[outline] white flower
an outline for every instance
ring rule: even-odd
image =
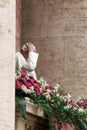
[[[73,107],[70,105],[66,105],[68,106],[64,106],[64,109],[68,110]]]
[[[65,96],[62,96],[62,98],[66,101],[68,98],[68,101],[71,101],[71,95],[69,93]]]
[[[42,88],[46,88],[44,87],[48,84],[47,83],[42,76],[38,81],[38,82]]]
[[[60,96],[60,99],[65,101],[66,102],[68,98],[66,97],[68,96]]]
[[[61,85],[57,83],[53,88],[54,88],[56,92],[59,90],[60,86]]]
[[[50,94],[48,94],[46,95],[46,99],[47,99],[51,100],[51,98]]]
[[[27,94],[28,92],[28,90],[25,85],[22,85],[21,89]]]
[[[82,97],[78,97],[77,101],[83,101],[83,98]]]
[[[51,90],[49,89],[46,90],[47,93],[51,93]]]
[[[30,89],[33,90],[34,90],[34,86],[31,86]]]
[[[64,97],[62,96],[60,96],[60,99],[64,100]]]
[[[34,92],[34,87],[32,85],[29,90],[28,88],[28,93],[34,93],[35,91]]]
[[[34,93],[35,91],[34,92],[34,87],[33,86],[29,89],[27,89],[25,85],[22,85],[21,89],[27,94],[28,93]]]
[[[61,95],[58,93],[55,95],[58,97]]]
[[[83,108],[79,108],[78,111],[81,112],[86,113],[86,112]]]
[[[68,92],[67,96],[69,100],[71,97],[71,96]]]

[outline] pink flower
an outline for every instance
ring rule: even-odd
[[[48,85],[46,85],[46,89],[51,89],[51,87],[48,83]]]
[[[68,98],[66,101],[66,104],[70,103],[69,102]]]
[[[25,83],[24,79],[20,78],[16,79],[16,89],[21,89],[21,87],[24,83],[25,85]]]
[[[29,82],[33,85],[32,86],[34,86],[35,83],[36,85],[37,81],[31,76],[28,77],[30,78],[26,81]]]
[[[37,92],[40,93],[40,86],[38,84],[34,84],[34,87]]]
[[[74,101],[70,101],[69,104],[73,106],[76,106],[76,103]]]
[[[26,72],[21,72],[21,76],[22,78],[26,77]]]
[[[87,102],[77,102],[78,105],[83,107],[87,107]]]
[[[39,90],[40,95],[43,95],[44,91],[43,87],[42,89],[41,87]]]
[[[40,86],[38,84],[34,84],[34,86],[35,90],[39,90],[40,88]]]
[[[52,89],[51,94],[55,96],[56,93],[55,93]]]
[[[52,117],[52,119],[51,117],[52,121],[56,121],[56,117]]]
[[[58,129],[57,119],[54,117],[53,117],[50,119],[54,122],[53,123],[55,130],[59,130]]]
[[[31,82],[27,82],[26,85],[29,90],[32,85],[32,83]]]
[[[37,80],[35,79],[33,78],[35,77],[29,76],[30,81],[33,83],[37,83]]]
[[[38,94],[43,95],[44,91],[44,89],[42,88],[40,88],[39,84],[34,84],[34,87]]]
[[[66,96],[67,94],[66,93],[62,93],[62,96]]]

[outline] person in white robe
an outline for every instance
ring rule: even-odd
[[[35,44],[33,44],[29,42],[29,43],[24,44],[21,49],[20,52],[16,52],[16,60],[15,64],[16,62],[15,68],[16,72],[19,71],[23,71],[27,72],[28,75],[33,76],[36,80],[37,78],[35,70],[37,64],[38,56],[39,55],[36,50],[36,47],[33,45]]]

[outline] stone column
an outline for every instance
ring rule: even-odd
[[[14,130],[15,120],[15,81],[14,83],[15,79],[15,28],[15,0],[0,0],[0,130]]]

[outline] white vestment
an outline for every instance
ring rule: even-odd
[[[16,60],[15,64],[16,62],[15,69],[16,67],[16,72],[19,71],[25,71],[31,76],[32,76],[36,79],[37,79],[36,75],[35,70],[37,63],[38,57],[38,53],[34,52],[29,52],[28,59],[27,61],[20,52],[16,52]]]

